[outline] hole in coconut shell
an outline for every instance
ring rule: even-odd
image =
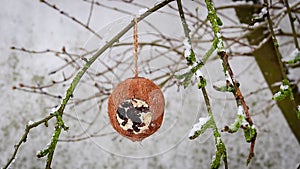
[[[119,125],[122,129],[127,131],[131,133],[137,134],[141,133],[145,130],[148,129],[152,119],[152,113],[147,103],[144,101],[134,98],[132,99],[128,99],[124,101],[118,106],[117,113],[117,120],[119,124]]]

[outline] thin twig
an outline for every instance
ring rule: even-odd
[[[178,48],[182,47],[182,45],[180,45],[173,47],[162,44],[155,42],[139,42],[138,45],[141,46],[153,46],[165,49],[168,49],[175,53],[179,55],[183,55],[183,53],[181,50],[180,52]],[[124,46],[128,46],[133,44],[131,43],[116,43],[118,44],[114,44],[113,47]]]
[[[60,139],[59,142],[76,142],[92,138],[101,137],[102,137],[115,134],[115,132],[109,132],[111,133],[96,134],[91,134],[87,136],[83,137],[73,138]]]
[[[294,19],[291,12],[291,8],[290,8],[288,0],[285,0],[285,4],[287,9],[287,11],[289,18],[291,26],[291,27],[293,34],[293,35],[295,46],[300,52],[300,49],[297,38],[297,33],[295,29],[294,20]]]
[[[89,14],[87,22],[86,26],[87,25],[88,27],[92,16],[94,4],[94,0],[92,0],[91,3]]]
[[[203,75],[198,75],[200,80],[199,84],[200,83],[202,87],[198,87],[201,88],[208,114],[210,118],[211,124],[212,122],[211,127],[213,130],[213,134],[215,138],[216,153],[215,157],[216,157],[211,163],[211,168],[218,168],[220,164],[220,160],[222,159],[224,161],[225,169],[228,169],[227,155],[226,151],[226,147],[221,138],[221,134],[219,132],[212,112],[210,103],[208,95],[205,87],[206,83],[206,80],[201,76]],[[189,29],[184,15],[183,8],[181,2],[181,0],[177,0],[177,4],[179,13],[183,27],[185,36],[188,40],[189,45],[190,43],[191,52],[193,52],[190,35],[189,34],[190,30]],[[204,59],[206,60],[206,56]],[[190,64],[193,64],[193,60],[192,63]],[[208,53],[207,57],[209,55]]]
[[[249,107],[248,107],[241,91],[239,87],[241,85],[235,80],[233,72],[230,65],[228,61],[228,57],[226,53],[227,52],[222,51],[218,53],[218,54],[222,60],[225,68],[227,70],[236,92],[234,93],[237,103],[237,104],[241,104],[244,110],[246,117],[246,121],[250,124],[248,125],[252,126],[254,125],[249,111]],[[249,153],[247,160],[247,164],[248,164],[254,155],[254,150],[256,138],[256,135],[252,137]]]
[[[255,127],[254,127],[252,119],[249,112],[249,108],[246,103],[239,87],[240,85],[236,80],[234,76],[233,72],[228,61],[228,56],[226,52],[225,51],[224,43],[221,35],[219,31],[220,29],[220,19],[217,14],[214,6],[212,2],[212,0],[205,0],[208,11],[208,18],[210,21],[214,33],[215,39],[217,42],[218,54],[222,61],[223,69],[224,67],[224,72],[226,76],[229,74],[229,80],[225,80],[228,86],[232,86],[234,88],[234,92],[232,92],[234,95],[236,99],[237,104],[238,108],[241,104],[242,105],[246,118],[245,118],[247,122],[248,122],[250,127],[243,130],[250,130],[253,128],[254,132],[255,130],[253,137],[251,134],[250,140],[246,140],[251,142],[249,153],[247,160],[248,165],[250,161],[254,155],[254,148],[255,144],[256,136],[257,135]]]
[[[112,10],[114,10],[121,13],[130,15],[134,15],[134,14],[129,12],[125,10],[120,9],[116,7],[112,7],[104,4],[97,1],[95,2],[94,3],[94,5],[106,8]],[[92,3],[92,1],[93,1],[95,0],[83,0],[83,1],[88,3]]]
[[[269,7],[268,0],[264,0],[264,5],[267,9],[267,18],[270,32],[272,36],[273,44],[274,42],[274,47],[276,54],[279,64],[282,76],[284,79],[288,79],[287,77],[286,70],[284,66],[282,60],[281,62],[282,58],[282,57],[278,47],[279,47],[278,44],[277,38],[276,38],[274,30],[272,21],[269,11]]]
[[[189,34],[190,32],[189,27],[188,29],[188,24],[187,24],[183,10],[182,3],[181,5],[181,0],[177,0],[178,11],[180,16],[181,20],[184,30],[185,37],[188,38],[188,42],[191,43],[191,39]]]
[[[30,93],[45,95],[53,98],[59,99],[63,98],[59,95],[57,95],[41,90],[28,89],[15,86],[12,87],[13,90],[17,90]]]
[[[69,15],[69,14],[61,10],[55,5],[51,4],[45,0],[40,0],[40,2],[45,4],[53,9],[57,11],[61,14],[72,20],[85,28],[89,31],[91,32],[100,39],[102,39],[102,37],[96,32],[87,25],[82,22],[74,17]]]
[[[227,156],[226,147],[222,140],[220,139],[221,137],[221,135],[219,131],[215,121],[214,118],[212,111],[210,102],[206,89],[205,85],[204,87],[201,87],[202,92],[204,99],[207,110],[208,113],[213,122],[212,126],[215,138],[215,143],[217,148],[217,151],[221,151],[218,153],[223,153],[223,160],[225,168],[226,169],[228,169],[228,165]],[[219,147],[221,148],[225,149],[223,150],[218,150],[219,146],[220,145],[224,146],[225,147]],[[204,80],[203,77],[200,76],[200,81],[203,80]],[[222,142],[218,144],[218,142]],[[221,140],[218,140],[219,139]]]
[[[264,5],[266,6],[267,10],[267,16],[269,27],[273,42],[275,50],[277,57],[278,62],[280,66],[281,73],[283,78],[282,80],[288,80],[287,72],[285,67],[282,61],[282,56],[280,51],[279,50],[279,44],[275,35],[274,29],[273,28],[273,24],[270,16],[269,9],[268,1],[266,0],[264,0]],[[294,99],[292,99],[291,102],[293,107],[295,108],[297,107]],[[294,34],[294,38],[296,38],[295,44],[298,44],[297,39],[297,38]],[[287,12],[291,9],[287,10]],[[299,49],[299,45],[298,48],[296,49]],[[293,25],[292,26],[293,28]],[[293,93],[292,94],[293,96]]]

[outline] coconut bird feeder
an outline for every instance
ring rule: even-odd
[[[135,17],[134,36],[134,50],[135,72],[135,76],[127,79],[118,84],[112,92],[109,98],[108,103],[108,113],[110,120],[110,122],[114,129],[121,135],[133,141],[141,141],[154,133],[159,129],[162,123],[164,114],[164,107],[165,105],[164,96],[159,86],[150,80],[146,78],[138,76],[138,66],[137,62],[138,58],[137,50],[138,48],[137,25],[137,20]]]

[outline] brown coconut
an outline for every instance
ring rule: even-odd
[[[117,132],[123,136],[128,138],[133,141],[140,141],[156,132],[160,127],[162,123],[163,119],[165,102],[163,94],[159,86],[158,86],[150,80],[142,77],[136,77],[134,78],[130,78],[118,84],[111,94],[108,101],[108,114],[110,119],[110,123]],[[146,102],[148,105],[152,113],[151,121],[147,129],[140,133],[134,133],[130,131],[124,130],[120,125],[117,119],[117,112],[119,105],[123,102],[129,99],[138,99]]]

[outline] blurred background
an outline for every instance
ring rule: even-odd
[[[185,47],[183,43],[185,38],[176,3],[172,2],[138,23],[139,41],[139,75],[150,79],[162,87],[166,102],[164,123],[157,133],[139,143],[133,142],[117,134],[110,125],[107,113],[107,99],[115,85],[128,78],[133,76],[133,30],[129,31],[116,43],[99,57],[84,76],[77,87],[63,117],[66,124],[70,129],[62,133],[55,152],[52,167],[57,168],[194,168],[208,168],[215,151],[214,138],[210,130],[194,140],[188,140],[188,133],[198,118],[208,116],[201,91],[197,89],[196,79],[192,79],[190,86],[184,89],[181,83],[174,75],[185,73],[188,69],[184,55]],[[74,76],[91,56],[129,23],[132,19],[161,2],[152,0],[143,1],[139,0],[126,1],[116,0],[76,0],[56,1],[1,0],[2,8],[0,12],[0,66],[0,102],[1,108],[0,129],[0,167],[4,167],[14,151],[14,146],[22,137],[26,125],[45,117],[59,106],[64,95]],[[249,143],[245,142],[242,130],[234,134],[221,133],[227,150],[229,168],[274,169],[297,168],[300,162],[299,133],[295,131],[300,128],[299,121],[295,120],[295,116],[286,117],[286,105],[278,105],[272,98],[272,94],[279,88],[280,75],[271,71],[279,69],[272,62],[273,48],[268,45],[271,41],[261,3],[255,2],[216,0],[215,5],[224,25],[220,30],[230,57],[229,61],[242,90],[258,131],[254,157],[247,167],[246,162],[249,150]],[[231,93],[225,93],[216,91],[213,87],[225,81],[222,64],[214,52],[201,70],[208,82],[207,88],[216,120],[219,129],[234,122],[236,115],[236,107],[235,100]],[[204,1],[183,1],[183,7],[190,30],[191,39],[197,58],[201,59],[211,46],[213,35],[210,25],[206,18],[207,12]],[[48,121],[48,127],[41,125],[31,130],[26,141],[20,148],[11,168],[44,168],[46,158],[37,158],[36,154],[50,142],[55,124],[54,118]],[[283,59],[288,60],[296,51],[291,28],[284,4],[280,1],[273,1],[270,13],[273,19]],[[299,86],[299,64],[288,67],[288,76],[295,87]],[[289,0],[295,19],[295,27],[299,38],[299,2]],[[274,74],[276,78],[270,79],[270,74]],[[296,101],[299,95],[296,91]]]

